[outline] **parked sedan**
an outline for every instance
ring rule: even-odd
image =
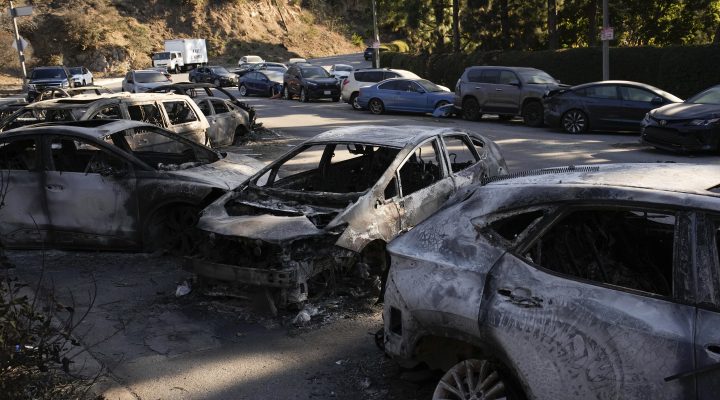
[[[671,103],[682,102],[679,98],[660,89],[642,83],[627,81],[599,81],[580,85],[551,92],[544,100],[545,123],[553,127],[558,127],[569,133],[575,134],[595,130],[640,131],[640,123],[647,112],[655,108]]]
[[[122,91],[137,93],[144,92],[155,87],[171,83],[171,80],[167,78],[164,74],[155,70],[131,70],[126,75],[122,82]]]
[[[720,167],[715,165],[651,164],[620,164],[585,167],[556,168],[520,173],[513,179],[491,179],[454,197],[444,209],[389,245],[391,263],[384,300],[384,350],[407,368],[424,361],[429,367],[446,369],[432,399],[716,399],[720,389],[720,270],[718,233],[720,228]]]
[[[259,71],[271,70],[283,72],[287,71],[288,67],[283,63],[268,62],[264,62],[260,63],[251,65],[246,68],[242,69],[238,69],[233,72],[240,78],[246,74],[250,72]]]
[[[253,94],[267,96],[271,96],[282,92],[283,84],[283,72],[271,70],[265,70],[263,71],[249,72],[240,78],[238,89],[241,96],[247,96]]]
[[[45,124],[8,131],[0,135],[0,171],[5,178],[3,206],[0,210],[0,240],[5,247],[71,248],[108,249],[164,248],[180,252],[191,249],[195,245],[193,229],[200,209],[243,181],[258,170],[262,163],[246,156],[218,152],[190,141],[162,128],[140,122],[124,120],[93,120],[61,124]]]
[[[376,275],[382,276],[386,268],[385,244],[404,231],[410,229],[437,210],[452,193],[484,177],[506,174],[507,168],[496,144],[480,135],[455,128],[359,126],[328,131],[307,141],[269,165],[231,193],[222,197],[205,209],[198,226],[204,233],[203,257],[193,259],[194,271],[205,277],[270,288],[279,306],[303,302],[316,287],[308,287],[310,283],[352,272],[358,262],[368,263]]]
[[[235,86],[237,82],[237,76],[231,73],[221,66],[207,66],[205,67],[199,67],[194,69],[189,72],[189,81],[198,83],[203,82],[212,83],[216,86],[221,87]]]
[[[373,114],[381,114],[386,111],[402,111],[409,112],[430,113],[439,107],[452,103],[454,97],[453,93],[425,79],[389,79],[374,85],[360,88],[359,95],[357,101],[361,108],[369,109]]]
[[[671,104],[656,109],[649,112],[642,122],[641,140],[645,143],[660,149],[675,151],[720,151],[720,86],[714,86],[690,98],[683,103]]]
[[[81,86],[92,85],[94,84],[94,80],[93,75],[87,68],[80,66],[82,67],[72,67],[68,69],[71,75],[71,78],[74,83],[75,87]]]

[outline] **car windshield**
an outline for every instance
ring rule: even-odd
[[[228,75],[230,74],[228,70],[223,67],[214,67],[210,68],[212,72],[218,75]]]
[[[542,71],[520,71],[518,72],[522,79],[524,83],[533,84],[557,84],[556,80],[548,74]]]
[[[317,192],[343,194],[364,192],[373,186],[388,168],[400,150],[396,148],[358,143],[322,143],[324,144],[305,145],[301,149],[286,157],[273,163],[268,170],[257,175],[252,181],[256,186],[305,192]]]
[[[74,75],[81,74],[82,74],[82,68],[80,67],[74,67],[69,69],[70,73]]]
[[[688,103],[717,105],[720,105],[720,87],[712,87],[692,97],[687,100]]]
[[[129,149],[129,152],[152,167],[159,170],[177,170],[190,168],[200,165],[217,161],[219,158],[217,154],[211,150],[178,137],[172,133],[165,131],[160,128],[146,126],[138,128],[129,129],[112,134],[109,139],[117,146],[122,149]]]
[[[159,53],[155,53],[152,55],[152,59],[155,60],[161,60],[170,59],[170,53],[168,52],[161,52]]]
[[[308,78],[324,78],[329,77],[328,73],[324,68],[320,67],[309,67],[305,68],[302,68],[302,73],[303,77]]]
[[[349,72],[353,71],[353,68],[351,66],[339,65],[335,65],[334,71],[345,71]]]
[[[59,68],[49,68],[47,69],[37,69],[32,71],[31,79],[57,79],[66,78],[65,74],[63,70]]]
[[[427,80],[422,79],[424,80],[420,80],[414,81],[422,87],[428,92],[443,92],[444,90],[437,85]]]
[[[161,73],[153,71],[152,72],[148,71],[149,72],[135,72],[135,81],[138,83],[147,83],[162,82],[166,82],[167,78]]]
[[[283,72],[274,70],[267,70],[263,71],[263,73],[268,79],[274,82],[278,82],[282,83],[284,74]]]

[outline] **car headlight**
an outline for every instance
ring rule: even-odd
[[[27,84],[28,91],[29,90],[33,90],[33,92],[37,88],[35,84]]]
[[[63,82],[62,80],[61,87],[64,88],[68,88],[69,86],[69,82],[64,80]]]
[[[689,125],[694,126],[706,126],[715,124],[719,122],[720,118],[713,118],[711,119],[697,119],[690,121]]]

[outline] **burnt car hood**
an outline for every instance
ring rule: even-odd
[[[684,103],[677,103],[669,104],[651,111],[650,113],[654,118],[665,119],[696,119],[700,118],[705,119],[716,118],[720,117],[720,105],[689,103],[682,102]]]
[[[165,171],[170,175],[187,178],[198,181],[204,182],[212,186],[224,188],[230,190],[239,186],[264,166],[262,162],[250,157],[231,153],[227,153],[224,158],[212,163]]]
[[[280,243],[308,237],[324,235],[336,230],[338,218],[348,207],[311,205],[306,203],[300,203],[290,198],[279,195],[260,196],[247,189],[228,193],[203,210],[197,226],[202,230],[226,236],[240,237],[260,240],[272,243]]]

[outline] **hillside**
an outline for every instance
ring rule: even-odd
[[[150,65],[150,52],[162,49],[164,39],[189,37],[206,38],[211,62],[230,65],[235,64],[241,55],[256,54],[270,60],[284,61],[291,57],[315,57],[360,51],[358,37],[355,45],[350,42],[348,28],[337,19],[318,12],[318,1],[312,2],[316,7],[305,7],[295,0],[91,0],[83,1],[61,0],[32,1],[35,8],[34,16],[19,18],[21,35],[29,41],[28,66],[44,64],[84,65],[94,71],[107,74],[118,75],[131,68],[141,68]],[[0,72],[13,75],[18,69],[17,55],[11,47],[2,49]],[[11,39],[10,32],[2,31],[0,38],[4,43]]]

